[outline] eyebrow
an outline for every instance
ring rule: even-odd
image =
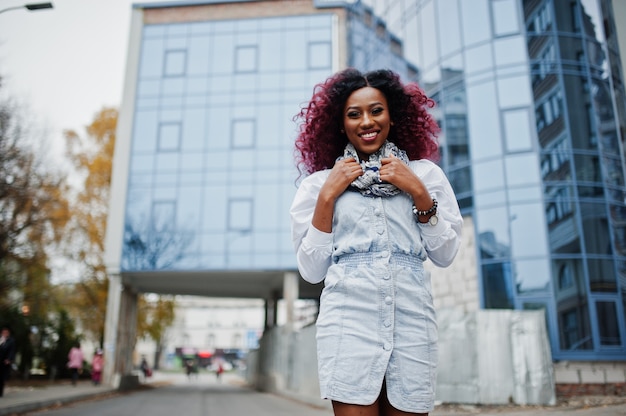
[[[369,104],[366,106],[370,108],[377,105],[383,105],[383,103],[381,102],[374,102]],[[349,106],[345,109],[347,110],[352,109],[357,109],[361,107],[354,105],[353,106]]]

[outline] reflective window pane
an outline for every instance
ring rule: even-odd
[[[180,143],[180,137],[181,127],[180,123],[161,123],[159,130],[158,147],[159,151],[175,151],[179,149]]]
[[[495,208],[493,209],[483,209],[478,212],[476,223],[479,229],[477,239],[479,246],[481,258],[486,259],[497,259],[510,256],[511,252],[509,233],[510,228],[508,215],[506,209],[502,208]]]
[[[469,46],[476,43],[488,40],[491,35],[491,26],[489,4],[489,0],[473,0],[471,1],[463,1],[459,2],[461,9],[461,13],[463,33],[463,40],[465,45]]]
[[[186,55],[187,55],[185,50],[170,50],[166,52],[165,59],[164,76],[181,76],[185,74],[186,70]]]
[[[611,301],[598,301],[596,304],[597,322],[600,335],[600,344],[603,346],[618,346],[622,345],[619,326],[616,303]]]
[[[253,203],[251,199],[229,199],[228,214],[229,212],[228,221],[228,230],[249,231],[252,227],[252,220],[253,216],[252,213]]]
[[[507,261],[506,263],[495,263],[483,264],[482,271],[484,307],[487,309],[512,309],[514,306],[514,293],[512,280],[511,265]]]
[[[531,150],[532,144],[532,138],[530,128],[530,116],[529,111],[527,108],[502,111],[504,128],[506,148],[508,152],[525,151]]]
[[[257,69],[257,64],[258,60],[257,57],[258,53],[256,44],[251,46],[239,46],[236,48],[235,59],[235,72],[255,72]]]
[[[517,293],[521,294],[540,293],[545,294],[549,293],[551,277],[549,263],[548,259],[536,259],[534,260],[516,260],[514,264],[515,270],[515,281]]]
[[[309,51],[308,56],[309,68],[316,69],[330,69],[332,63],[331,46],[330,42],[314,42],[309,44]]]
[[[491,4],[493,16],[494,32],[496,36],[510,35],[519,32],[520,28],[518,13],[517,0],[492,0]]]
[[[479,160],[486,157],[499,156],[502,154],[502,144],[500,132],[499,113],[496,97],[496,92],[493,83],[487,83],[467,87],[467,101],[469,133],[472,151],[472,160]]]
[[[536,185],[540,185],[539,164],[537,157],[534,153],[525,153],[508,156],[505,159],[505,163],[506,181],[508,188],[530,185],[532,184]]]
[[[589,258],[587,261],[589,277],[590,290],[593,292],[603,292],[616,293],[618,289],[617,280],[614,268],[614,263],[612,259],[599,259]]]
[[[548,252],[548,248],[546,245],[545,226],[542,220],[542,213],[541,204],[538,202],[530,204],[519,204],[511,205],[509,222],[512,238],[512,253],[515,258],[520,258],[532,256],[545,256]]]
[[[568,303],[561,301],[557,306],[559,318],[560,340],[561,349],[565,351],[576,351],[591,350],[593,347],[593,341],[590,328],[588,309],[587,305],[583,303],[573,302]],[[563,306],[562,310],[559,308]]]
[[[457,0],[440,0],[436,2],[439,33],[438,40],[439,38],[441,56],[445,56],[453,52],[460,50],[461,46],[461,37],[460,28],[461,28],[458,4]]]

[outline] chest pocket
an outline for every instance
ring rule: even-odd
[[[333,225],[335,249],[340,253],[347,253],[364,252],[372,250],[376,239],[380,237],[384,232],[385,228],[385,220],[382,209],[381,198],[376,198],[364,197],[359,192],[347,191],[338,198],[335,207]]]

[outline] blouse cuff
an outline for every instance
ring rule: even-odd
[[[422,235],[426,237],[437,237],[441,235],[447,228],[445,222],[440,219],[434,226],[427,222],[423,223],[418,222],[421,230]]]
[[[309,244],[311,247],[324,248],[328,247],[332,245],[332,240],[333,238],[332,233],[327,233],[319,230],[312,225],[310,225],[306,236]]]

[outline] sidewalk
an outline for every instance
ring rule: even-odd
[[[15,383],[10,380],[5,386],[4,394],[0,399],[0,416],[12,416],[34,411],[89,399],[99,398],[122,393],[118,390],[107,386],[94,386],[90,380],[80,380],[76,386],[72,386],[70,380],[64,380],[53,382],[38,382],[28,385],[23,382]],[[148,386],[156,386],[168,382],[168,374],[164,375],[157,373],[141,385]]]
[[[34,387],[12,386],[10,380],[5,387],[4,395],[0,399],[0,416],[15,415],[50,407],[54,407],[73,402],[105,395],[117,393],[117,390],[107,386],[94,386],[90,381],[80,381],[76,386],[72,386],[70,381],[64,382],[58,382],[47,384],[38,384]]]

